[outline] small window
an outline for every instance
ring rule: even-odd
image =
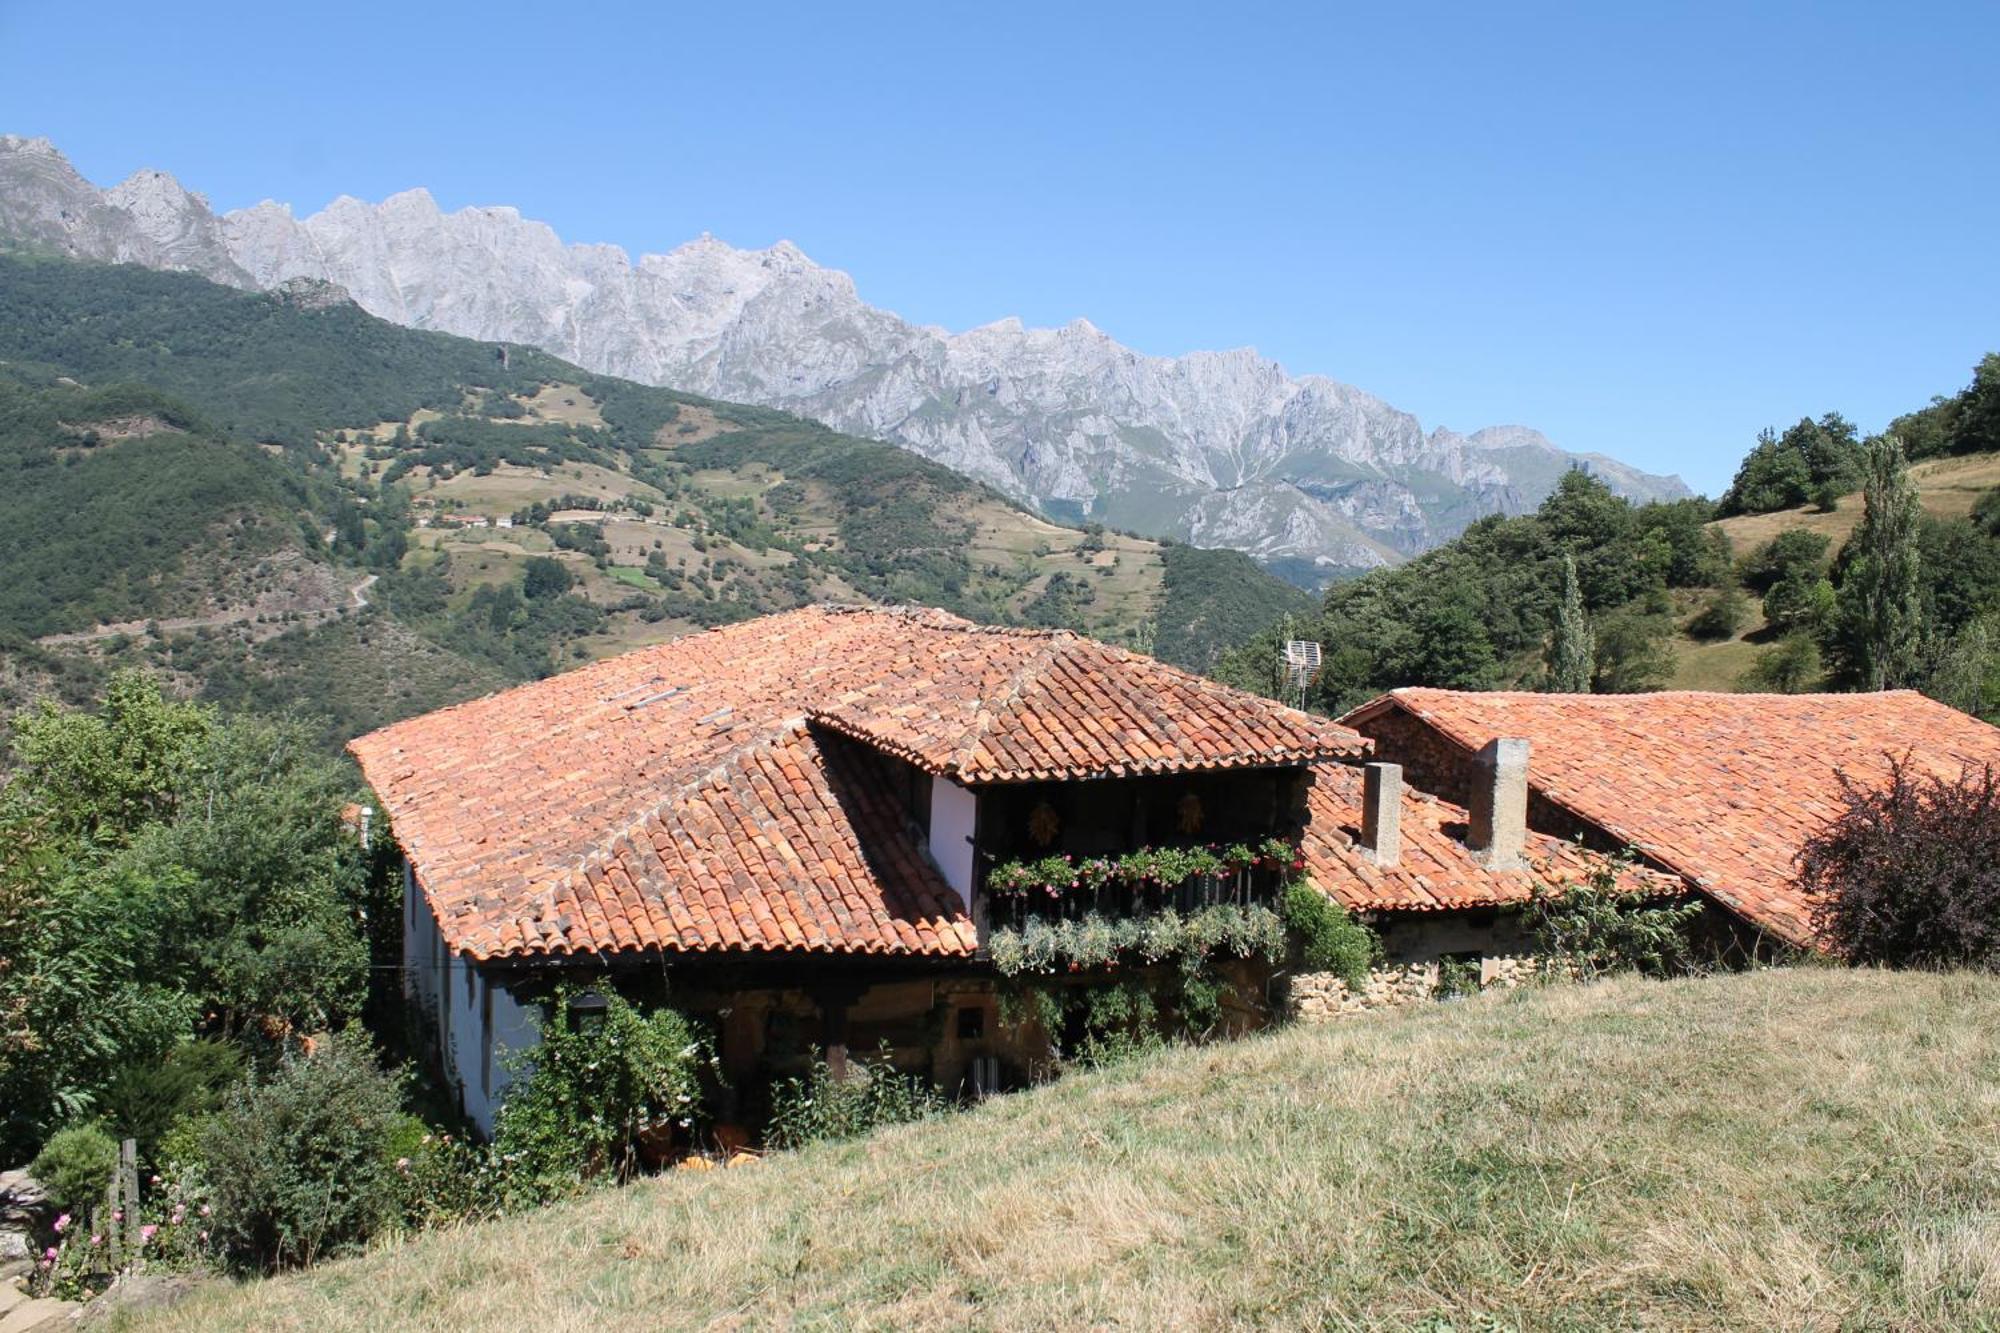
[[[985,1035],[986,1013],[984,1007],[969,1006],[958,1008],[956,1026],[958,1039],[964,1041],[983,1039]]]

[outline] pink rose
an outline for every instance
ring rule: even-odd
[[[62,1234],[69,1225],[71,1221],[71,1215],[64,1213],[57,1218],[54,1224],[54,1231],[58,1234]]]
[[[157,1225],[151,1224],[143,1225],[141,1229],[142,1244],[150,1242],[159,1229]]]
[[[45,1264],[52,1264],[58,1256],[58,1252],[55,1247],[50,1247],[45,1250],[43,1260]]]

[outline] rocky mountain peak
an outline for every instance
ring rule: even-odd
[[[801,413],[848,432],[897,442],[1067,520],[1088,516],[1143,532],[1244,549],[1299,577],[1390,562],[1445,540],[1484,513],[1515,512],[1539,502],[1569,466],[1585,465],[1615,488],[1641,499],[1687,494],[1677,478],[1649,476],[1600,454],[1570,455],[1525,426],[1425,432],[1415,417],[1323,375],[1295,377],[1249,348],[1151,357],[1125,347],[1084,318],[1043,330],[1009,317],[960,333],[916,325],[862,301],[849,274],[819,265],[790,240],[759,250],[738,249],[707,233],[669,251],[632,259],[616,245],[574,245],[509,206],[445,211],[420,187],[375,204],[344,196],[304,219],[271,202],[219,217],[165,173],[144,173],[109,192],[96,191],[46,141],[0,137],[0,236],[81,256],[195,270],[222,281],[268,289],[301,278],[335,285],[372,314],[417,327],[541,347],[596,371]]]

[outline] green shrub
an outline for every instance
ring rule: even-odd
[[[1353,917],[1346,909],[1312,884],[1300,879],[1289,886],[1284,903],[1284,922],[1298,943],[1302,963],[1309,971],[1334,973],[1356,989],[1365,984],[1369,970],[1380,954],[1380,943],[1374,932]]]
[[[136,1139],[140,1159],[150,1165],[157,1164],[160,1145],[170,1130],[178,1124],[218,1110],[225,1092],[245,1077],[245,1060],[239,1047],[212,1039],[198,1039],[173,1046],[160,1058],[129,1063],[119,1070],[103,1100],[104,1120],[121,1134]]]
[[[393,1218],[399,1202],[396,1173],[388,1151],[400,1118],[397,1080],[378,1067],[367,1039],[352,1033],[326,1039],[311,1056],[287,1056],[267,1081],[237,1090],[205,1125],[199,1142],[202,1165],[212,1192],[216,1236],[230,1262],[239,1268],[267,1270],[314,1261],[361,1245]]]
[[[47,1191],[52,1204],[64,1211],[82,1213],[98,1208],[104,1200],[118,1164],[119,1144],[102,1128],[94,1124],[67,1128],[52,1135],[33,1162],[29,1172]]]
[[[1790,694],[1807,692],[1820,684],[1823,678],[1822,658],[1817,644],[1809,633],[1792,633],[1761,651],[1743,676],[1742,683],[1750,688]]]
[[[510,1088],[498,1119],[496,1144],[513,1163],[525,1187],[551,1197],[604,1174],[623,1181],[637,1169],[640,1135],[665,1129],[691,1130],[701,1110],[702,1074],[715,1068],[711,1049],[682,1014],[666,1007],[643,1013],[613,993],[600,1017],[572,1022],[573,991],[557,992],[551,1021],[544,1025],[540,1042],[515,1061],[521,1078]]]
[[[1741,627],[1747,610],[1747,600],[1739,585],[1731,582],[1718,589],[1689,622],[1687,629],[1690,635],[1700,640],[1714,642],[1725,640],[1734,636]]]
[[[1699,901],[1665,902],[1623,889],[1618,878],[1630,860],[1624,857],[1598,857],[1587,880],[1546,889],[1536,887],[1526,915],[1539,957],[1555,974],[1587,979],[1632,970],[1655,977],[1689,973],[1696,968],[1696,952],[1691,932],[1704,907]]]
[[[808,1077],[783,1080],[772,1089],[772,1109],[764,1141],[775,1149],[797,1148],[813,1142],[852,1138],[886,1125],[910,1122],[942,1114],[949,1106],[948,1100],[921,1077],[897,1072],[885,1050],[873,1061],[851,1061],[847,1078],[837,1080],[824,1062],[815,1066]]]

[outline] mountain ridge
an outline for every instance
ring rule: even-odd
[[[538,347],[595,371],[724,399],[782,408],[849,433],[897,442],[1067,522],[1090,521],[1246,552],[1304,581],[1395,562],[1444,541],[1481,515],[1531,509],[1569,466],[1586,466],[1622,493],[1645,499],[1686,495],[1680,479],[1650,476],[1601,454],[1568,454],[1525,426],[1424,430],[1416,418],[1357,388],[1320,375],[1293,376],[1249,347],[1154,357],[1123,346],[1086,320],[1035,329],[1010,316],[956,334],[865,304],[851,275],[816,264],[792,241],[743,251],[705,234],[669,251],[632,257],[618,245],[573,243],[509,206],[472,206],[447,213],[421,186],[370,204],[346,194],[305,218],[273,200],[221,215],[165,172],[143,171],[107,191],[89,185],[46,140],[0,139],[0,233],[83,257],[184,269],[239,286],[268,289],[302,276],[339,284],[368,312],[415,327]]]

